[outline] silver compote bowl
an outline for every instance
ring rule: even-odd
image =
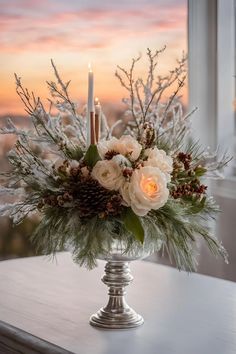
[[[98,259],[106,260],[107,262],[105,266],[105,273],[101,279],[109,288],[108,292],[109,298],[107,305],[91,316],[90,320],[90,324],[97,327],[109,329],[126,329],[141,326],[144,322],[142,316],[136,313],[127,303],[125,299],[126,290],[124,289],[132,282],[133,278],[130,272],[129,263],[132,261],[145,258],[153,252],[153,247],[148,248],[146,245],[133,247],[127,251],[125,245],[121,242],[114,240],[112,249],[107,256],[100,255]]]

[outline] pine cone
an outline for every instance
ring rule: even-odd
[[[122,197],[119,195],[113,195],[108,202],[106,206],[107,212],[106,210],[107,215],[114,216],[119,215],[121,213],[122,209],[122,204],[121,206],[122,201]]]
[[[104,188],[95,180],[91,178],[86,179],[82,180],[78,183],[74,192],[73,198],[78,202],[78,210],[81,218],[91,218],[96,215],[105,211],[107,204],[112,196],[112,192]]]

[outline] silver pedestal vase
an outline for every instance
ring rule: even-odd
[[[125,299],[126,287],[132,282],[133,278],[130,272],[129,263],[134,260],[146,258],[152,252],[145,250],[144,252],[144,246],[126,253],[122,244],[115,242],[112,250],[109,255],[104,257],[102,256],[99,258],[107,261],[105,268],[105,273],[101,279],[109,288],[108,292],[109,298],[107,305],[91,316],[90,321],[90,325],[106,329],[125,329],[137,327],[144,323],[142,316],[136,313],[127,303]]]

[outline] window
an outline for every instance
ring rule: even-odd
[[[234,0],[234,46],[235,44],[234,51],[234,88],[234,102],[233,106],[234,112],[234,120],[235,124],[234,129],[234,152],[236,152],[236,0]],[[234,169],[233,173],[235,177],[236,175],[236,162],[234,162]]]
[[[199,109],[193,120],[193,124],[195,135],[201,138],[205,146],[209,146],[215,150],[219,145],[221,150],[227,150],[229,155],[234,156],[236,135],[235,134],[235,110],[234,106],[235,94],[235,0],[215,0],[199,1],[189,0],[188,4],[189,10],[188,31],[189,37],[188,41],[189,47],[189,100],[191,108],[197,106]],[[232,197],[234,194],[236,180],[234,176],[235,169],[232,162],[226,172],[227,178],[226,180],[213,183],[214,192],[223,194]]]
[[[182,56],[182,50],[187,51],[187,0],[113,0],[102,2],[98,0],[82,1],[54,0],[0,0],[0,65],[0,125],[4,124],[6,116],[11,116],[17,126],[27,125],[28,121],[25,116],[24,108],[15,92],[13,72],[22,77],[23,84],[43,98],[48,97],[48,91],[44,81],[52,79],[52,72],[50,66],[50,58],[53,58],[60,73],[65,81],[72,79],[70,87],[70,92],[73,99],[80,102],[80,108],[86,100],[87,90],[87,74],[88,62],[91,62],[95,76],[95,93],[99,98],[105,112],[110,118],[115,119],[122,113],[120,105],[122,97],[126,94],[114,75],[117,63],[129,68],[131,58],[141,52],[145,53],[147,47],[155,49],[167,44],[167,50],[161,65],[161,73],[168,71],[175,64],[175,59]],[[8,220],[1,220],[0,251],[0,256],[25,255],[34,253],[25,236],[31,232],[27,227],[31,226],[27,222],[12,230]],[[0,142],[0,169],[4,171],[7,167],[4,157],[13,143],[10,136],[2,136]],[[184,96],[184,103],[187,103],[187,89]]]

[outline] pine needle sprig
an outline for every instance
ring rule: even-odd
[[[212,253],[223,257],[227,262],[227,253],[219,241],[212,236],[205,222],[216,215],[219,209],[212,198],[208,197],[206,192],[207,186],[201,182],[201,177],[221,178],[221,170],[229,160],[226,154],[220,157],[218,151],[211,153],[202,148],[199,142],[185,141],[190,131],[190,118],[196,109],[185,115],[180,100],[181,91],[186,79],[186,57],[184,53],[175,67],[165,75],[158,75],[159,59],[166,47],[154,51],[147,49],[148,70],[145,78],[136,76],[137,63],[142,60],[141,55],[132,59],[130,70],[117,65],[116,76],[130,96],[122,101],[127,104],[125,134],[131,135],[140,146],[140,156],[132,162],[130,152],[124,155],[117,166],[121,175],[121,187],[107,190],[93,174],[96,163],[111,163],[123,155],[120,151],[108,151],[104,157],[99,155],[99,148],[95,145],[86,146],[86,111],[79,113],[77,104],[69,97],[69,82],[63,81],[53,61],[51,62],[56,80],[47,82],[51,94],[49,111],[46,109],[40,98],[23,86],[21,78],[15,75],[17,93],[23,103],[32,123],[28,131],[17,128],[9,118],[6,127],[0,129],[0,134],[13,134],[16,138],[16,144],[7,156],[12,169],[8,172],[0,174],[1,181],[0,194],[7,202],[0,205],[0,216],[11,216],[15,225],[36,212],[41,212],[41,220],[31,239],[39,253],[55,256],[57,251],[70,250],[75,262],[90,269],[95,266],[98,258],[108,259],[116,252],[132,259],[160,250],[166,253],[179,269],[194,271],[197,265],[196,252],[198,240],[203,239]],[[127,203],[121,189],[131,182],[133,171],[143,168],[157,147],[163,159],[163,167],[158,167],[167,177],[166,186],[169,190],[169,199],[164,206],[156,210],[151,210],[144,216],[138,213],[128,198]],[[111,139],[115,127],[123,121],[119,120],[109,128],[102,113],[102,124],[105,128],[100,136],[106,140]],[[164,97],[170,87],[173,93],[168,98]],[[125,171],[122,160],[128,162],[129,169]],[[52,107],[56,108],[58,115],[52,115]]]
[[[175,260],[176,266],[180,269],[184,269],[190,271],[195,271],[197,263],[195,258],[196,244],[197,237],[202,237],[206,242],[211,251],[216,255],[222,256],[224,260],[227,261],[227,253],[220,242],[210,234],[205,225],[201,225],[198,219],[194,217],[195,213],[191,213],[191,209],[183,207],[180,203],[170,199],[169,202],[162,208],[156,211],[152,210],[146,218],[148,222],[156,224],[158,229],[158,236],[162,241],[162,245],[163,249],[166,249],[171,259]],[[213,210],[213,205],[212,207],[209,202],[208,211]]]

